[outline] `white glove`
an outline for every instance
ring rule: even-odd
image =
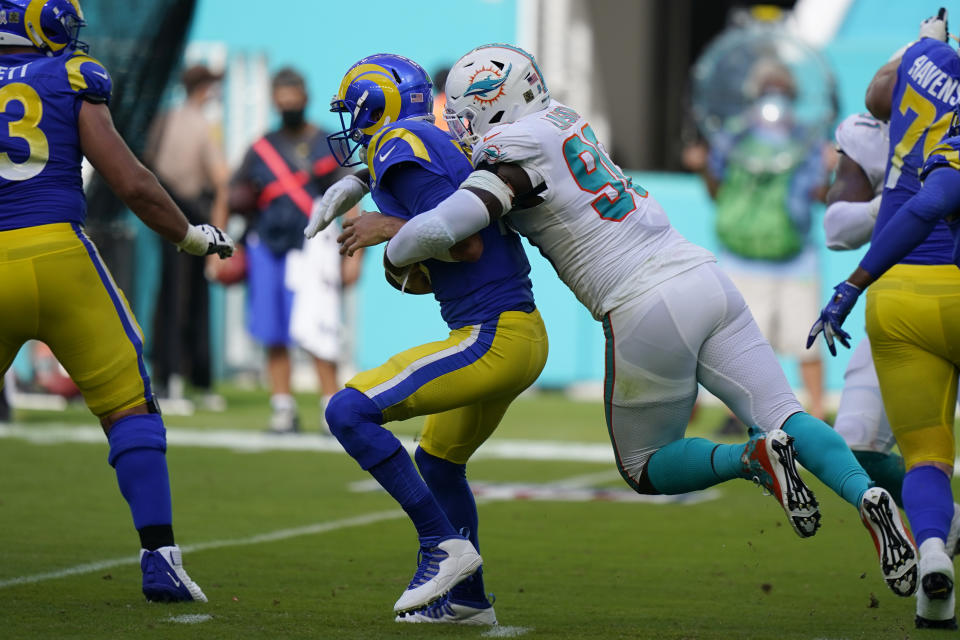
[[[233,240],[224,232],[215,226],[207,224],[191,225],[188,229],[184,239],[177,243],[177,247],[184,252],[197,256],[204,256],[216,253],[222,258],[230,257],[234,252],[235,245]]]
[[[322,197],[314,201],[309,221],[304,231],[305,238],[312,238],[320,231],[324,229],[336,218],[343,215],[357,204],[369,191],[367,184],[355,175],[349,175],[339,180],[326,190]]]
[[[926,19],[921,22],[919,33],[919,38],[932,38],[944,42],[948,42],[947,19],[947,13],[946,9],[941,7],[937,15]]]

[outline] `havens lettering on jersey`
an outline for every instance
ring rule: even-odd
[[[106,69],[95,59],[79,51],[67,56],[49,57],[41,53],[28,53],[4,56],[5,65],[0,66],[0,231],[59,222],[84,223],[86,210],[80,170],[82,157],[76,121],[82,99],[108,103],[111,92],[111,81]]]
[[[425,261],[435,296],[440,304],[443,319],[453,329],[486,321],[505,311],[534,311],[534,305],[529,273],[529,265],[518,235],[500,224],[494,223],[479,232],[484,244],[483,254],[477,262],[447,262],[431,259]],[[438,202],[455,191],[473,169],[459,143],[448,133],[426,121],[406,119],[383,127],[370,141],[367,158],[371,177],[371,195],[383,214],[409,219],[427,209],[411,210],[409,202],[403,202],[389,189],[390,181],[383,178],[396,166],[412,163],[442,179],[447,189],[432,199]]]
[[[913,62],[908,72],[909,77],[928,95],[936,100],[948,103],[952,106],[956,105],[960,94],[960,80],[938,66],[938,64],[926,55],[920,55]]]
[[[898,68],[898,77],[894,88],[889,130],[889,161],[881,204],[874,230],[874,238],[907,200],[920,190],[920,173],[925,160],[933,150],[947,135],[960,87],[960,57],[950,45],[930,38],[923,38],[906,50]],[[902,262],[906,264],[952,264],[953,240],[945,223],[940,222],[925,241],[911,252]]]

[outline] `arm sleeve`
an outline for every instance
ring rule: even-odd
[[[401,228],[387,245],[386,254],[389,261],[396,266],[404,266],[432,257],[445,260],[450,260],[449,250],[453,245],[486,227],[490,221],[489,214],[486,206],[481,199],[472,192],[460,189],[456,191],[434,208],[415,217]]]
[[[952,169],[934,170],[929,174],[921,190],[904,204],[874,238],[870,249],[861,261],[859,266],[877,278],[900,261],[914,248],[926,238],[939,220],[958,213],[960,202],[960,172]]]
[[[880,203],[880,195],[867,202],[836,201],[826,209],[823,222],[826,236],[827,247],[833,250],[846,250],[857,249],[870,241]]]

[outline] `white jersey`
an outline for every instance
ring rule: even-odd
[[[673,228],[660,205],[641,187],[632,183],[612,161],[586,121],[572,109],[552,100],[547,108],[510,123],[493,128],[473,149],[474,164],[509,162],[530,169],[543,177],[547,189],[540,194],[544,202],[527,209],[513,210],[507,217],[510,225],[523,235],[549,259],[564,282],[598,320],[613,308],[664,281],[695,266],[716,260],[710,252],[689,242]]]
[[[836,128],[835,137],[837,148],[862,168],[877,194],[881,193],[889,154],[889,124],[876,119],[868,114],[853,114],[844,119]]]

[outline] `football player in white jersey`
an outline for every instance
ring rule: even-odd
[[[698,490],[738,477],[759,481],[779,500],[800,537],[813,536],[821,520],[817,502],[796,471],[795,459],[858,509],[875,542],[885,580],[897,595],[911,596],[916,588],[916,550],[888,491],[873,485],[841,437],[826,424],[805,413],[793,393],[768,342],[762,336],[739,292],[706,250],[685,240],[672,226],[659,204],[614,164],[588,124],[576,111],[551,99],[543,77],[532,56],[514,46],[496,44],[472,49],[453,66],[446,83],[448,125],[461,141],[472,146],[475,170],[447,200],[395,230],[370,220],[349,227],[342,238],[346,252],[391,236],[385,255],[394,268],[414,264],[429,257],[442,255],[454,244],[501,215],[549,259],[564,282],[603,325],[606,338],[605,408],[607,425],[621,474],[630,487],[644,494],[675,494]],[[717,396],[751,429],[752,438],[745,444],[725,445],[683,436],[700,383]],[[355,203],[355,199],[332,196],[318,214],[331,218]]]

